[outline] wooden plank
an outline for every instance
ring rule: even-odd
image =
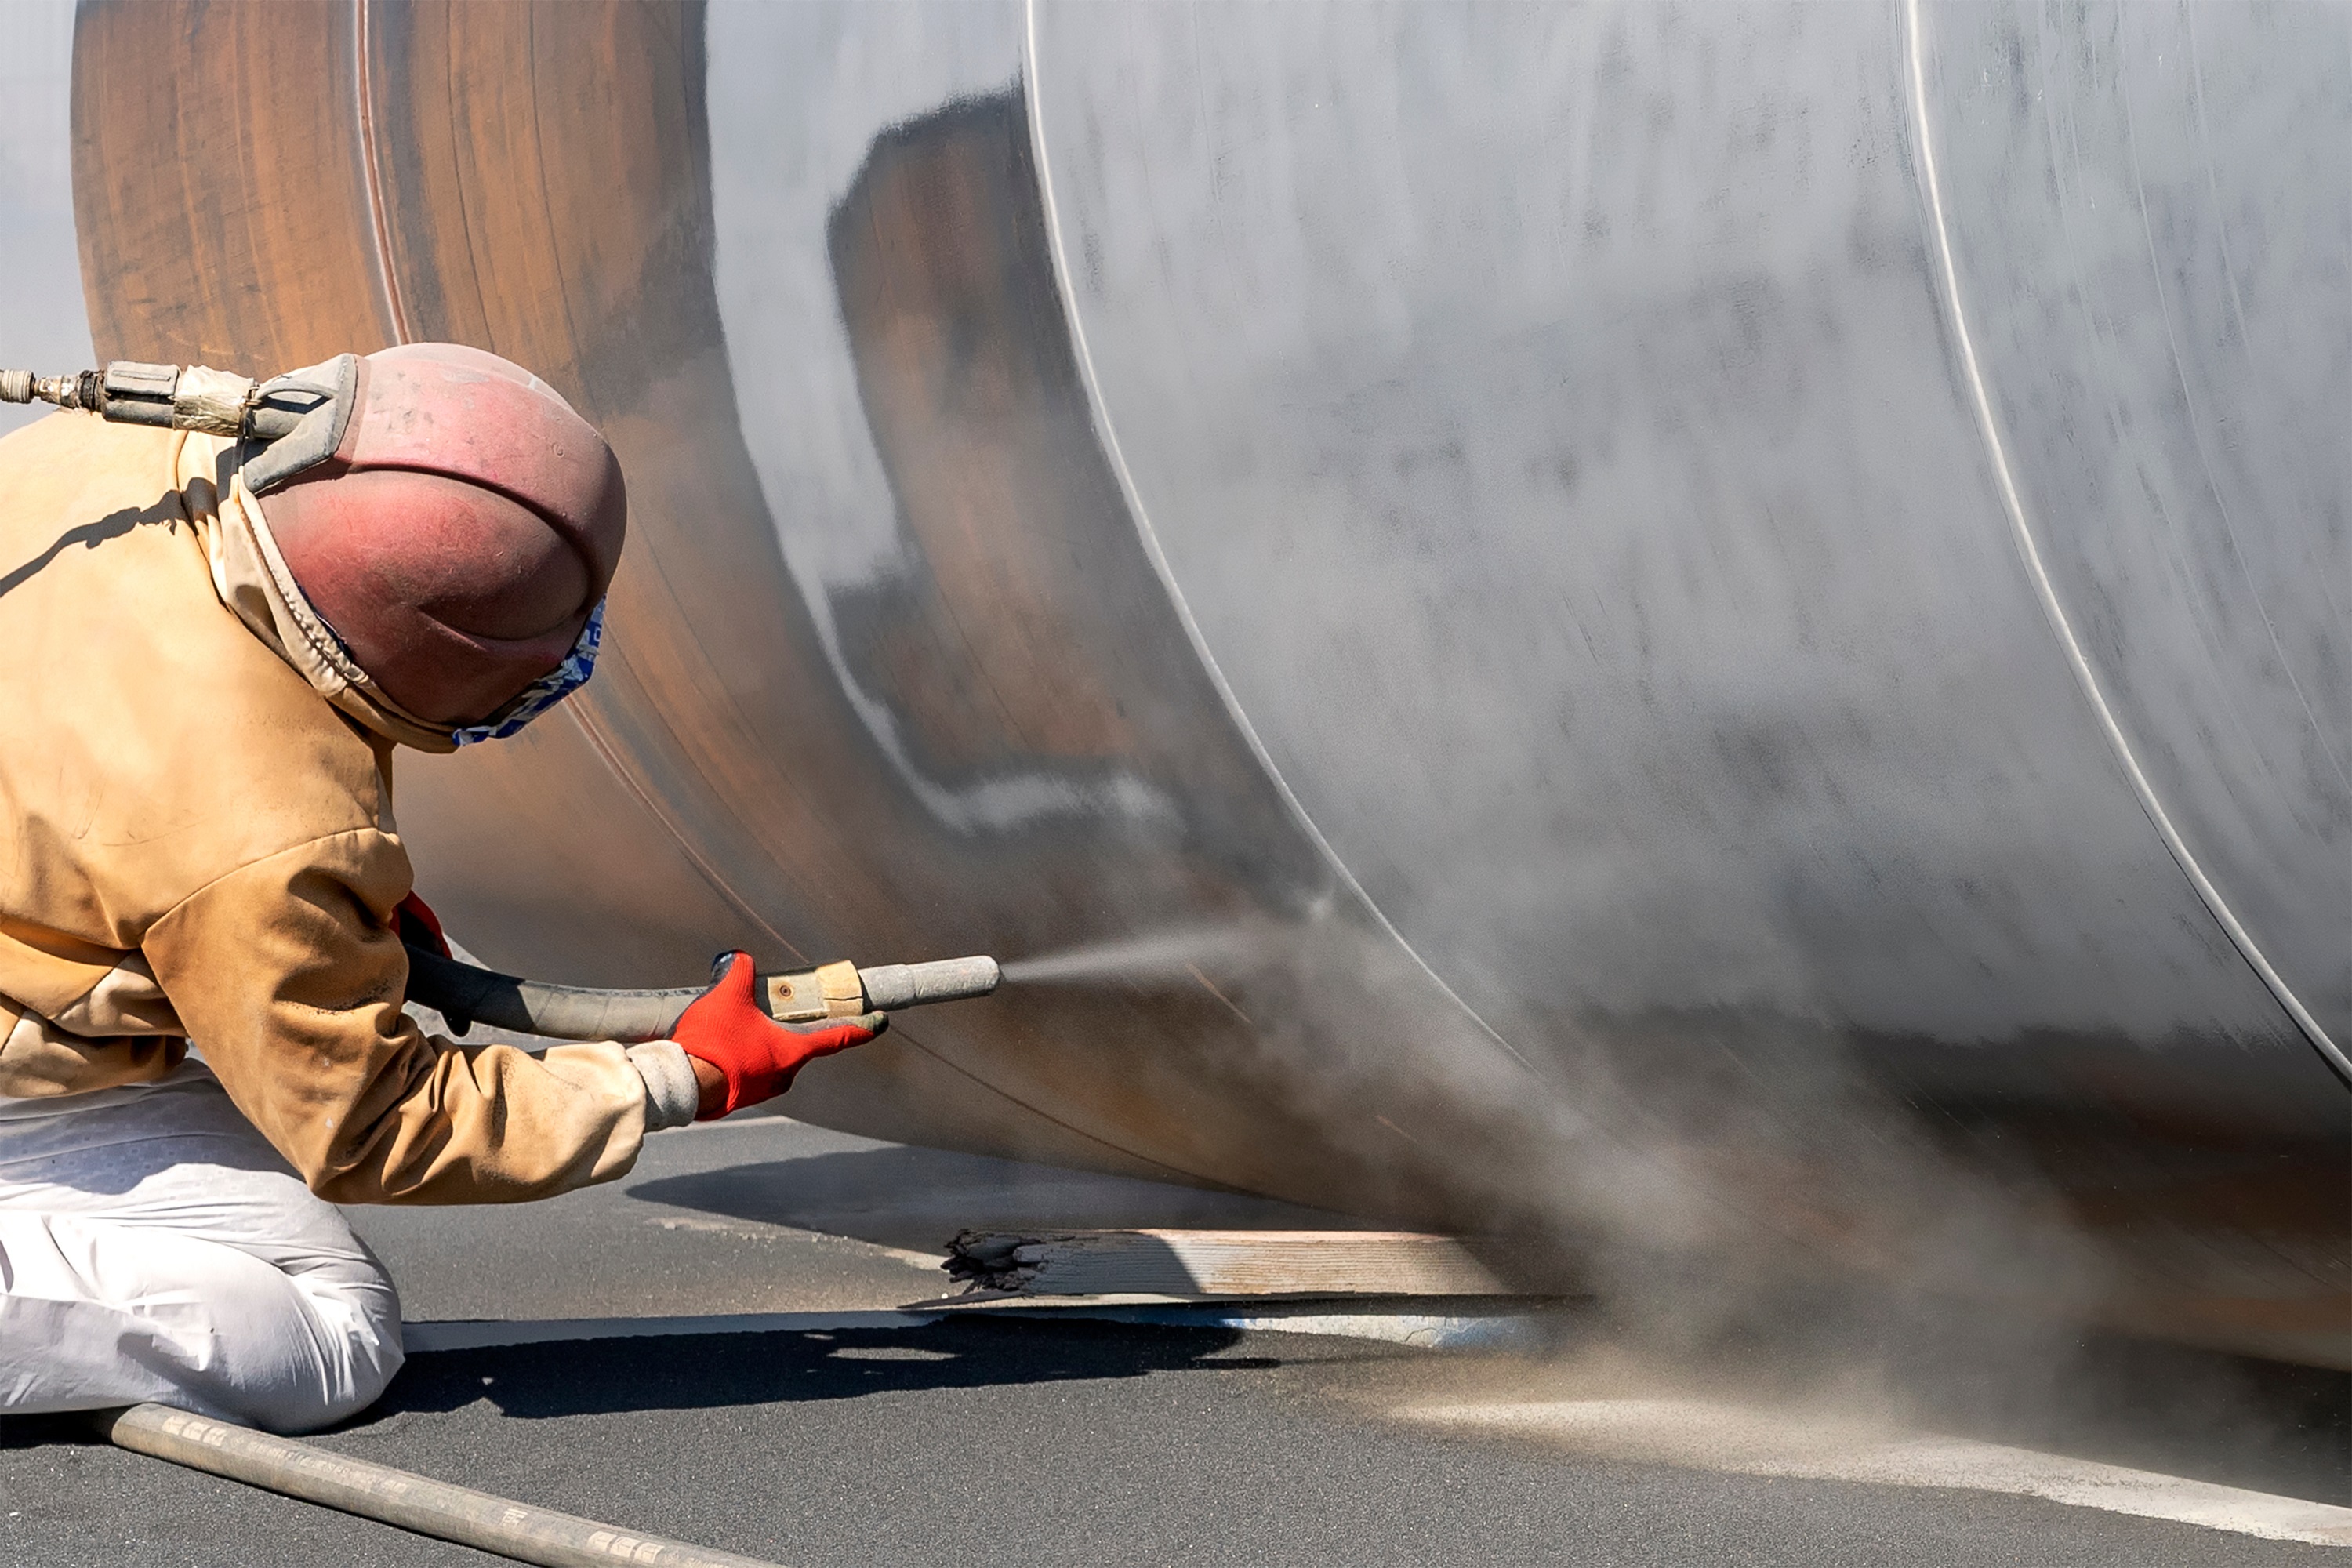
[[[1262,1231],[1146,1228],[1014,1233],[965,1231],[950,1243],[949,1272],[973,1289],[1035,1295],[1286,1296],[1486,1296],[1513,1294],[1514,1289],[1454,1237],[1396,1231]]]

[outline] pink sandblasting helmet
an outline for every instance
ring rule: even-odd
[[[422,342],[382,351],[359,360],[352,410],[331,453],[257,496],[289,572],[361,668],[399,706],[420,720],[457,728],[492,720],[571,657],[610,583],[625,543],[626,503],[621,468],[604,438],[545,383],[507,359],[463,345]]]

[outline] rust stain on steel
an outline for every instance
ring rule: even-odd
[[[1124,595],[1088,584],[1106,565],[1115,584],[1127,563],[1098,559],[1123,542],[1100,522],[1122,512],[1115,482],[1056,397],[1076,381],[1066,341],[1033,329],[1056,311],[1037,208],[1013,194],[1033,182],[1019,118],[1003,99],[915,123],[878,142],[829,223],[830,254],[871,432],[897,496],[915,566],[868,603],[845,607],[845,652],[906,717],[918,763],[942,778],[1049,759],[1129,763],[1148,747],[1147,732],[1123,711],[1118,696],[1149,685],[1125,667],[1168,655],[1151,628],[1120,624]]]
[[[375,289],[364,174],[352,112],[357,65],[346,17],[325,5],[278,7],[111,5],[83,7],[77,19],[73,72],[75,200],[92,337],[99,357],[204,363],[248,374],[269,374],[344,352],[372,352],[395,341]]]

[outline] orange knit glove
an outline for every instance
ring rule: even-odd
[[[874,1011],[855,1018],[786,1024],[774,1020],[753,1000],[754,969],[748,953],[736,952],[714,962],[719,979],[680,1017],[670,1037],[690,1056],[709,1064],[724,1077],[727,1091],[723,1106],[697,1119],[709,1120],[786,1092],[803,1063],[869,1041],[887,1027],[887,1015]]]

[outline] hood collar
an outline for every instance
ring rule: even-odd
[[[281,557],[261,509],[246,484],[233,439],[193,434],[184,436],[175,463],[175,479],[207,558],[212,582],[224,605],[252,633],[334,706],[385,739],[427,752],[446,752],[477,742],[510,736],[589,679],[601,642],[603,605],[594,607],[574,648],[562,663],[482,723],[455,728],[431,723],[404,710],[369,677],[309,602]],[[219,476],[228,469],[225,493]]]

